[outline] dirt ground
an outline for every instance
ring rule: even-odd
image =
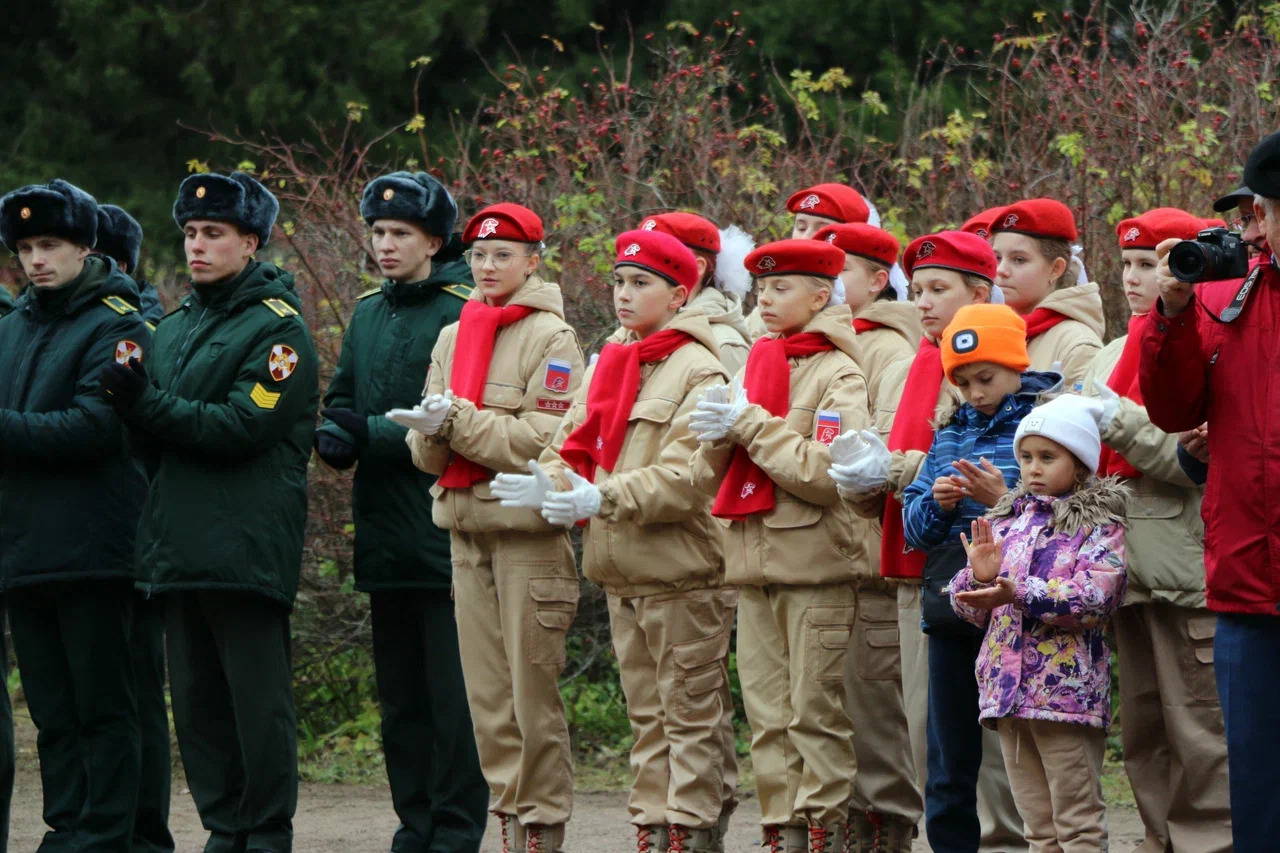
[[[296,853],[385,853],[397,824],[387,785],[304,785],[300,792],[295,828]],[[634,850],[633,831],[626,823],[626,794],[615,792],[578,794],[567,850],[577,853],[628,853]],[[44,830],[41,818],[41,796],[34,728],[24,707],[14,708],[17,743],[17,779],[12,808],[10,848],[15,853],[28,853],[36,848]],[[205,835],[181,776],[175,777],[170,825],[176,839],[178,853],[202,853]],[[732,824],[727,849],[732,853],[758,850],[758,804],[753,796],[746,796]],[[1111,847],[1117,851],[1131,850],[1142,838],[1141,824],[1133,808],[1113,807],[1110,811]],[[496,826],[492,824],[481,848],[482,853],[501,853]],[[916,842],[915,853],[927,853],[929,846],[922,839]]]

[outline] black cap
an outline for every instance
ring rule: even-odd
[[[1280,199],[1280,131],[1267,136],[1250,154],[1243,173],[1243,183],[1253,190],[1257,195],[1270,199]]]
[[[1255,195],[1254,191],[1247,186],[1242,185],[1235,190],[1221,197],[1214,202],[1213,209],[1216,212],[1225,212],[1238,208],[1242,200],[1248,199],[1251,200]]]

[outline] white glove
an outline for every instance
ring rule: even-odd
[[[1098,398],[1102,406],[1102,411],[1099,421],[1099,430],[1105,434],[1118,412],[1121,397],[1105,383],[1097,383]]]
[[[828,474],[840,488],[857,493],[868,493],[876,491],[887,482],[892,459],[892,455],[875,430],[865,429],[858,435],[851,430],[838,437],[831,446],[832,466],[828,470]]]
[[[490,484],[491,495],[500,499],[501,507],[540,509],[547,495],[555,490],[554,483],[535,460],[528,460],[528,469],[532,475],[499,473]]]
[[[443,395],[439,394],[429,396],[412,409],[394,409],[386,413],[385,417],[402,426],[429,436],[434,435],[440,430],[453,403],[453,392],[447,390]]]
[[[741,380],[735,378],[732,388],[724,385],[711,386],[702,394],[690,421],[690,427],[700,442],[718,441],[725,438],[748,404],[746,390],[742,387]]]
[[[566,474],[572,486],[570,491],[552,491],[545,496],[542,503],[542,517],[552,524],[569,527],[581,520],[595,517],[601,510],[601,492],[597,487],[570,469]]]

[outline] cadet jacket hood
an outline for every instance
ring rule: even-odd
[[[431,274],[425,279],[414,282],[398,282],[388,279],[381,284],[381,293],[391,304],[406,303],[423,299],[444,286],[459,284],[469,287],[473,286],[470,268],[464,261],[457,259],[432,264]]]
[[[1091,282],[1087,284],[1063,287],[1050,293],[1037,307],[1054,311],[1083,324],[1100,337],[1104,334],[1105,318],[1098,284]]]
[[[563,295],[557,283],[547,282],[534,274],[513,294],[506,304],[510,306],[522,306],[552,313],[560,319],[564,320]],[[468,299],[476,301],[487,302],[479,286],[476,286]]]
[[[1071,536],[1086,528],[1092,528],[1105,524],[1125,525],[1130,490],[1121,483],[1117,476],[1092,481],[1085,487],[1064,498],[1052,500],[1052,523],[1054,531]],[[1031,495],[1020,481],[1015,490],[1006,493],[987,514],[988,519],[996,520],[1012,517],[1020,513],[1028,500],[1044,501],[1043,497]]]
[[[203,307],[215,309],[229,313],[241,307],[268,299],[280,299],[297,309],[301,309],[301,302],[294,288],[293,275],[271,263],[251,261],[241,273],[226,283],[202,284],[193,284],[192,292],[182,304],[196,303]]]
[[[851,309],[846,305],[828,306],[815,317],[801,332],[805,333],[815,333],[824,335],[841,351],[860,364],[861,360],[861,353],[852,324],[853,320]],[[770,334],[765,337],[776,338],[779,335]]]
[[[691,336],[711,352],[717,359],[720,357],[718,344],[708,318],[699,306],[682,308],[664,329],[683,332]],[[635,333],[620,327],[609,337],[609,342],[628,344],[636,342],[638,338]]]
[[[76,313],[86,306],[111,297],[117,297],[124,300],[131,306],[136,306],[139,299],[138,289],[132,279],[120,271],[113,260],[99,255],[90,255],[85,259],[83,271],[79,276],[54,292],[32,286],[28,286],[19,298],[16,308],[44,316],[62,316]],[[56,294],[63,294],[67,298],[56,298]]]
[[[856,318],[878,323],[899,334],[914,347],[923,335],[923,329],[920,323],[919,312],[912,302],[878,300],[868,304]]]
[[[737,295],[724,292],[714,287],[704,286],[689,306],[703,311],[712,325],[728,325],[741,335],[744,341],[748,342],[752,341],[742,310],[741,300]]]

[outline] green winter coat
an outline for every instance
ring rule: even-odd
[[[451,584],[450,533],[433,525],[430,489],[437,479],[415,468],[405,439],[407,430],[382,416],[392,408],[410,408],[421,401],[433,350],[441,329],[457,321],[473,286],[469,266],[458,260],[434,267],[430,277],[417,283],[384,282],[381,288],[362,295],[345,333],[341,355],[325,400],[326,407],[349,408],[368,417],[370,441],[360,449],[354,480],[353,507],[355,526],[354,560],[357,590],[368,591],[401,588],[449,588]],[[356,444],[349,433],[327,420],[321,428]]]
[[[15,306],[15,300],[6,287],[0,286],[0,318],[11,312]]]
[[[118,352],[140,352],[148,361],[152,335],[130,303],[138,297],[132,281],[105,258],[89,257],[79,278],[53,292],[30,287],[0,325],[0,462],[0,582],[5,590],[38,582],[117,578],[134,580],[134,535],[148,486],[140,464],[131,456],[124,428],[108,403],[96,396],[99,376]]]
[[[256,591],[291,608],[296,594],[307,518],[307,473],[318,400],[318,375],[315,351],[290,274],[269,263],[251,262],[244,272],[227,283],[199,286],[158,325],[148,371],[152,382],[127,417],[131,425],[144,433],[139,442],[151,451],[152,488],[139,525],[137,548],[139,587],[147,594],[200,589]]]

